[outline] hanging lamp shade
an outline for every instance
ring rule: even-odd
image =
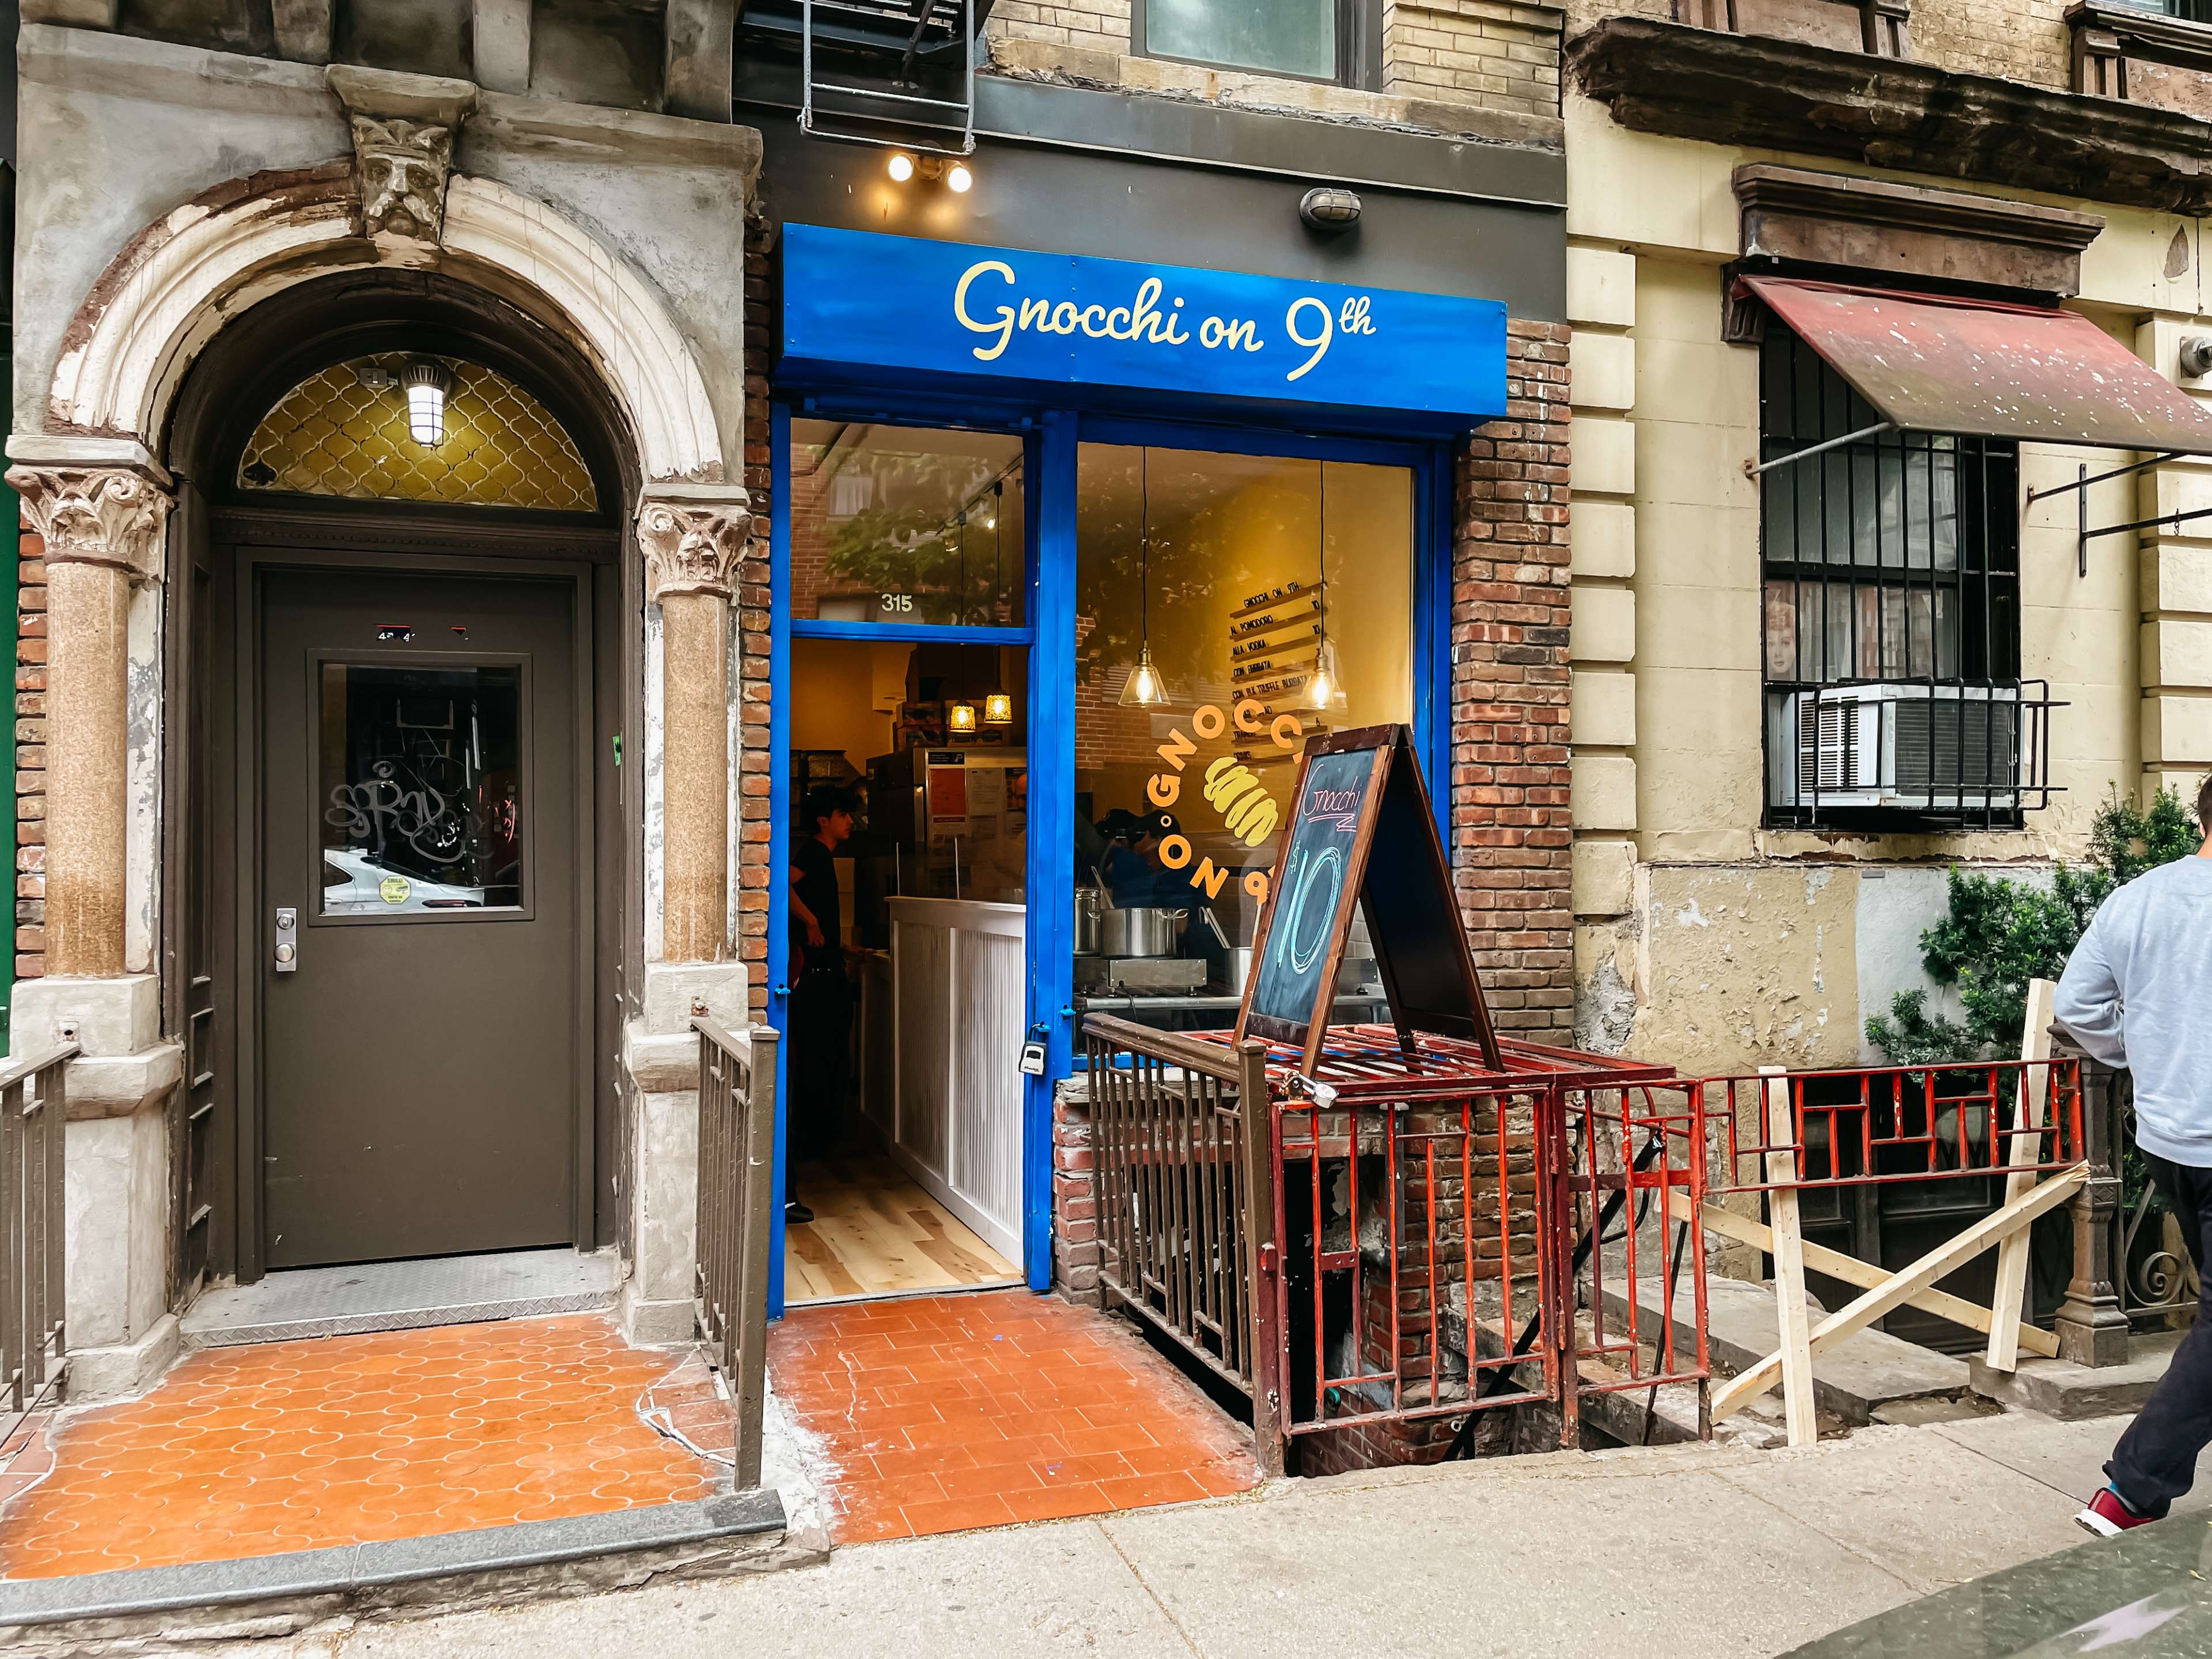
[[[1346,707],[1347,700],[1334,641],[1324,635],[1319,643],[1313,668],[1302,690],[1304,706],[1317,711],[1340,710]]]
[[[1140,449],[1140,648],[1139,662],[1126,678],[1117,702],[1122,707],[1157,707],[1170,700],[1164,680],[1152,663],[1149,651],[1149,532],[1148,448]]]
[[[1012,701],[1010,695],[1002,691],[995,691],[987,695],[983,703],[982,720],[985,725],[1003,726],[1012,725]]]
[[[1141,644],[1139,662],[1127,676],[1118,700],[1121,707],[1153,707],[1165,704],[1170,699],[1165,682],[1150,659],[1149,643]]]
[[[1322,635],[1317,644],[1315,662],[1301,693],[1300,701],[1310,709],[1324,712],[1346,708],[1347,703],[1342,672],[1335,643],[1326,630],[1328,584],[1326,564],[1326,462],[1317,461],[1317,577],[1316,590]]]

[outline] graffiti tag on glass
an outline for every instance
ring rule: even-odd
[[[394,836],[425,857],[437,862],[450,861],[459,844],[460,827],[444,796],[425,784],[409,789],[395,778],[392,763],[380,761],[372,767],[373,777],[356,783],[333,786],[324,817],[326,823],[344,831],[349,843],[368,843],[380,854]]]

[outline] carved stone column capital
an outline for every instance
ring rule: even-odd
[[[18,492],[27,516],[44,540],[47,565],[88,564],[120,569],[135,586],[158,580],[162,574],[164,532],[173,500],[166,489],[167,475],[149,465],[36,461],[17,465],[6,471],[6,482]]]
[[[461,123],[475,106],[477,88],[467,82],[336,64],[326,71],[330,85],[349,110],[356,159],[356,176],[365,233],[380,241],[435,245],[441,238],[454,138]]]
[[[701,593],[732,598],[752,520],[745,492],[726,486],[667,486],[647,494],[641,502],[636,520],[637,535],[644,554],[647,599],[656,604],[667,594]]]

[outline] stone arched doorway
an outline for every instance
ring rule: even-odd
[[[639,665],[626,629],[621,506],[637,489],[620,415],[573,343],[505,303],[441,275],[369,272],[320,277],[246,310],[201,351],[182,386],[164,449],[177,500],[164,593],[169,743],[162,768],[179,866],[162,913],[169,1021],[188,1045],[173,1138],[179,1278],[559,1245],[592,1249],[619,1232],[613,1182],[617,1101],[605,1087],[624,949],[623,696]]]
[[[470,501],[416,502],[378,521],[380,568],[468,557],[526,562],[516,546],[552,534],[594,593],[578,778],[627,750],[611,805],[592,798],[596,949],[613,939],[622,981],[582,1016],[591,1091],[572,1160],[572,1237],[635,1244],[632,1325],[689,1317],[688,1240],[640,1226],[656,1173],[634,1170],[635,1128],[604,1104],[638,1068],[629,1031],[652,1022],[653,974],[681,963],[685,1000],[744,1006],[744,978],[733,957],[729,605],[744,539],[740,310],[675,270],[680,301],[596,232],[510,183],[447,170],[474,89],[440,82],[428,104],[414,78],[332,70],[332,106],[354,139],[350,158],[221,183],[156,217],[117,254],[39,364],[44,412],[8,443],[27,519],[45,540],[47,618],[45,977],[19,986],[17,1028],[29,1042],[65,1036],[82,1047],[70,1085],[88,1122],[70,1125],[70,1316],[79,1390],[88,1397],[137,1387],[175,1351],[177,1307],[204,1269],[252,1274],[266,1228],[245,1213],[249,1108],[233,1110],[231,1221],[210,1195],[222,1183],[186,1131],[209,1067],[191,1047],[225,981],[188,965],[195,884],[230,904],[200,903],[240,963],[271,918],[242,912],[237,872],[189,828],[227,807],[191,795],[193,748],[222,742],[216,682],[191,671],[217,654],[194,626],[252,623],[191,591],[275,537],[301,556],[360,555],[367,501],[275,507],[236,471],[250,427],[296,386],[343,362],[402,353],[489,368],[531,393],[573,437],[593,480],[589,512],[558,525]],[[654,1100],[686,1088],[674,1014],[652,1029]],[[733,137],[702,163],[742,206],[757,153]],[[503,166],[540,137],[526,119],[484,141],[480,154]],[[216,1092],[253,1085],[258,1034],[243,1034]],[[690,1178],[681,1156],[656,1164],[672,1213]],[[629,1170],[619,1215],[608,1201],[618,1164]],[[230,802],[235,835],[260,833]]]

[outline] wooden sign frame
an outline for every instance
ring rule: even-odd
[[[1291,798],[1291,819],[1255,933],[1254,951],[1235,1030],[1238,1041],[1251,1036],[1300,1046],[1303,1071],[1311,1075],[1333,1017],[1338,972],[1351,932],[1354,896],[1364,914],[1400,1040],[1409,1048],[1416,1030],[1475,1041],[1491,1069],[1504,1066],[1461,916],[1428,792],[1414,754],[1410,727],[1395,724],[1354,729],[1311,739],[1301,753]],[[1382,751],[1370,769],[1313,1001],[1302,1020],[1256,1011],[1253,1004],[1267,976],[1269,940],[1279,910],[1280,878],[1304,822],[1308,775],[1316,762],[1329,755],[1363,750]]]

